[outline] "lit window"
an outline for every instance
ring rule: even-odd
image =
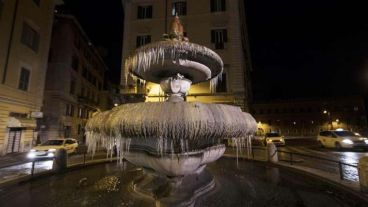
[[[219,79],[217,84],[216,87],[216,92],[227,92],[227,78],[226,73],[222,73],[222,75],[221,79]]]
[[[39,43],[39,38],[40,38],[38,33],[31,27],[28,24],[24,23],[23,26],[22,34],[21,38],[21,42],[26,45],[30,48],[35,51],[38,51]]]
[[[177,1],[179,2],[174,2],[172,5],[172,15],[175,16],[175,15],[182,16],[186,15],[187,11],[187,9],[186,2],[184,1]]]
[[[224,49],[224,43],[227,42],[227,30],[225,29],[218,29],[214,30],[211,30],[211,42],[215,44],[215,49]]]
[[[211,0],[211,12],[216,12],[225,11],[226,9],[226,5],[225,0]]]
[[[18,89],[26,91],[28,90],[29,79],[30,75],[30,71],[24,68],[21,68],[21,72],[19,82]]]
[[[151,42],[151,36],[149,35],[143,35],[141,36],[137,36],[136,42],[136,46],[138,47],[142,46]]]
[[[138,6],[138,13],[137,18],[140,19],[147,19],[152,18],[152,6]]]

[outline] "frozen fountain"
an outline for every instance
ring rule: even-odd
[[[187,38],[183,36],[183,27],[178,17],[175,17],[171,25],[170,34],[163,36],[163,40],[140,47],[125,61],[125,67],[135,77],[147,81],[159,84],[166,95],[166,102],[124,104],[102,113],[98,114],[89,120],[86,126],[87,143],[90,151],[95,151],[98,146],[105,146],[111,153],[116,146],[120,161],[127,160],[137,166],[142,167],[142,176],[133,182],[132,189],[139,194],[156,200],[160,206],[181,206],[193,205],[195,198],[211,190],[215,185],[213,178],[205,169],[206,164],[213,162],[223,155],[225,148],[221,141],[225,138],[238,139],[239,146],[247,143],[256,130],[256,122],[250,114],[242,112],[239,107],[221,104],[209,104],[193,102],[185,102],[184,98],[192,84],[211,80],[211,90],[215,89],[217,80],[223,69],[223,63],[220,57],[213,51],[203,46],[189,42]]]

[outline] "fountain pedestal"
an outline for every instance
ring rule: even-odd
[[[183,207],[194,206],[196,199],[201,196],[212,190],[215,186],[214,177],[206,170],[201,171],[199,174],[193,174],[180,177],[165,177],[150,170],[142,169],[141,175],[134,180],[132,186],[134,192],[140,195],[149,199],[155,200],[157,207],[172,207],[170,206]]]

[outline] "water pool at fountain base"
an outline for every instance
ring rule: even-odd
[[[194,206],[197,199],[211,191],[215,186],[214,176],[206,170],[202,170],[199,174],[195,174],[178,177],[174,177],[170,178],[162,175],[158,175],[153,171],[148,171],[141,169],[141,176],[137,176],[135,180],[133,181],[132,188],[134,192],[146,198],[155,202],[156,206],[165,207],[175,206],[176,207],[181,207]]]
[[[348,192],[336,188],[323,181],[286,170],[281,168],[266,166],[261,163],[254,163],[240,160],[237,168],[236,159],[222,158],[216,162],[208,164],[206,169],[215,179],[215,189],[196,200],[194,206],[282,206],[311,206],[315,207],[338,206],[368,206],[365,201]],[[53,206],[57,207],[86,206],[156,206],[156,202],[145,198],[132,191],[132,182],[142,174],[142,170],[128,163],[125,167],[115,162],[87,167],[83,169],[71,171],[67,173],[43,178],[4,189],[0,189],[0,206]]]

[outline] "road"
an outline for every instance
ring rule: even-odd
[[[290,153],[285,153],[288,152],[298,153],[292,155],[293,159],[293,164],[298,165],[309,167],[325,171],[331,173],[339,173],[339,166],[338,162],[342,163],[341,167],[342,169],[344,179],[355,181],[359,180],[358,179],[358,175],[357,168],[350,166],[344,164],[347,164],[356,166],[361,158],[365,156],[368,156],[368,152],[361,150],[347,150],[339,151],[332,149],[321,148],[318,146],[315,138],[303,138],[299,139],[286,139],[286,146],[282,147],[278,147],[279,152],[278,155],[280,161],[290,162]],[[303,156],[308,155],[310,156]]]
[[[338,175],[340,174],[339,166],[339,162],[342,163],[341,167],[344,179],[348,180],[357,181],[358,179],[358,174],[356,166],[362,156],[368,156],[368,152],[360,151],[337,151],[333,149],[327,149],[318,147],[315,138],[307,138],[287,139],[286,137],[286,146],[278,147],[278,157],[281,162],[290,163],[290,152],[292,152],[293,165],[298,165],[311,168]],[[31,174],[32,163],[21,157],[24,155],[18,155],[11,159],[23,160],[22,163],[16,163],[12,166],[2,166],[0,161],[0,181],[6,179],[18,176],[27,175]],[[35,164],[35,173],[48,170],[52,169],[52,161],[42,161]],[[83,155],[74,155],[69,158],[68,164],[83,163]],[[94,158],[95,159],[99,159],[106,158],[106,152],[98,152]],[[86,155],[87,160],[92,160],[91,156]],[[350,166],[344,164],[354,165]]]

